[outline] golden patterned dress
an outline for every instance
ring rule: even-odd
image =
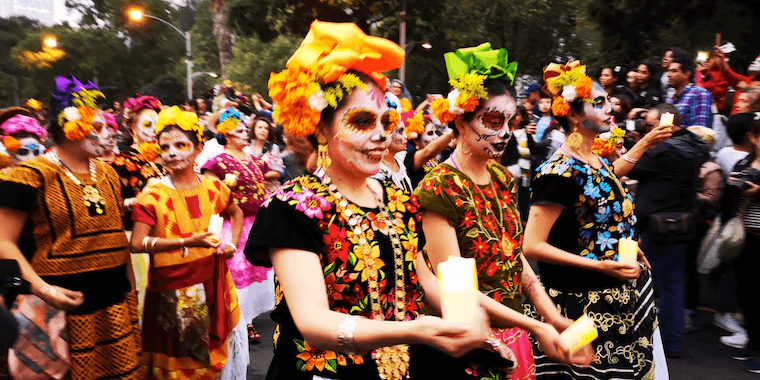
[[[228,357],[228,340],[240,316],[234,285],[223,256],[217,253],[217,249],[193,247],[187,250],[186,255],[180,250],[152,254],[145,305],[145,317],[143,323],[143,356],[142,363],[146,368],[149,379],[193,379],[216,380],[226,364]],[[229,189],[219,180],[201,177],[201,184],[190,190],[175,190],[167,178],[143,190],[133,211],[134,222],[143,222],[153,227],[151,236],[171,239],[188,238],[207,229],[211,215],[223,212],[227,208],[231,198]]]
[[[592,344],[596,352],[594,360],[588,368],[572,367],[554,362],[547,358],[538,345],[534,347],[538,378],[567,379],[652,379],[654,375],[653,348],[653,333],[657,323],[650,271],[643,268],[638,280],[622,281],[599,272],[539,262],[543,282],[549,295],[563,315],[574,320],[585,313],[594,320],[599,336]],[[614,173],[613,168],[606,159],[602,159],[602,167],[598,169],[564,154],[556,153],[540,166],[532,183],[531,205],[557,205],[563,210],[548,234],[548,243],[565,251],[594,260],[617,260],[617,241],[622,238],[638,239],[637,220],[634,210],[633,200]]]
[[[122,222],[120,187],[119,177],[112,168],[100,162],[95,163],[98,182],[94,183],[88,174],[74,174],[83,186],[76,184],[64,174],[63,169],[45,155],[26,161],[0,175],[0,206],[21,211],[29,216],[18,245],[37,273],[48,283],[84,293],[84,304],[67,312],[66,321],[69,339],[71,363],[70,371],[72,379],[143,379],[139,364],[141,347],[135,293],[131,288],[127,275],[130,254]],[[84,202],[84,186],[94,185],[105,201],[100,214],[94,205],[86,206]]]
[[[486,166],[491,177],[488,185],[477,185],[468,176],[452,165],[444,162],[429,172],[415,191],[422,210],[433,212],[445,218],[455,228],[461,257],[475,258],[479,289],[484,294],[518,312],[523,313],[521,279],[523,267],[522,260],[522,249],[523,229],[519,214],[517,199],[517,185],[513,176],[501,165],[490,163]],[[527,332],[519,328],[507,328],[499,326],[492,329],[492,335],[510,347],[516,356],[518,368],[512,379],[531,379],[535,370],[531,348]],[[492,379],[500,373],[499,367],[480,366],[477,370],[471,370],[469,374],[478,379]]]

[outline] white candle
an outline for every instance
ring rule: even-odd
[[[660,120],[660,124],[661,126],[666,125],[671,125],[673,124],[674,116],[672,113],[667,112],[663,114],[661,114]]]
[[[442,315],[445,320],[454,322],[471,324],[475,322],[475,312],[478,306],[477,294],[478,294],[477,278],[474,258],[466,258],[451,256],[447,261],[440,263],[437,268],[440,288]]]
[[[598,337],[598,333],[593,321],[591,318],[584,314],[560,334],[560,340],[563,345],[569,349],[571,355],[590,343]]]
[[[208,238],[211,240],[217,242],[221,241],[221,235],[223,220],[223,218],[217,214],[211,216],[208,229],[208,232],[210,232],[213,234]]]
[[[638,242],[632,239],[628,238],[623,238],[619,240],[618,251],[618,261],[622,263],[636,263],[638,254]]]

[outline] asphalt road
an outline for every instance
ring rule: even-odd
[[[731,349],[721,344],[718,340],[721,335],[729,335],[712,324],[713,313],[698,310],[693,316],[700,325],[699,329],[684,336],[683,351],[683,357],[679,359],[668,359],[668,367],[671,380],[712,380],[716,379],[729,380],[760,380],[760,376],[743,371],[743,364],[728,357]],[[250,344],[250,351],[251,363],[248,370],[247,380],[263,380],[272,358],[272,340],[275,324],[269,317],[269,312],[259,316],[254,322],[255,326],[262,336],[260,342]]]

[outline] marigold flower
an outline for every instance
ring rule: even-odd
[[[456,105],[461,108],[466,112],[470,112],[474,111],[477,107],[479,103],[478,99],[475,95],[471,95],[467,96],[466,93],[461,93],[459,97],[457,98]]]
[[[559,117],[567,115],[570,108],[570,104],[565,101],[561,96],[557,96],[554,101],[551,108],[553,115]]]
[[[87,123],[83,120],[79,120],[75,121],[68,121],[64,123],[63,130],[65,135],[68,140],[73,141],[77,141],[83,138],[90,133],[92,126],[91,122]]]
[[[3,144],[8,151],[16,153],[20,148],[20,142],[15,138],[11,136],[4,136],[2,139]]]
[[[154,162],[158,155],[158,147],[156,143],[150,142],[144,142],[139,145],[138,149],[140,153],[145,160],[150,162]]]
[[[456,116],[449,112],[449,103],[447,99],[436,99],[432,104],[432,108],[437,119],[442,123],[447,123],[453,121]]]
[[[575,90],[578,97],[582,99],[588,98],[591,94],[592,88],[592,80],[587,76],[583,76],[575,82]]]

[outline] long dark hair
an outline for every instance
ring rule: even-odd
[[[484,86],[488,94],[489,98],[506,94],[512,97],[513,100],[516,100],[516,92],[514,86],[507,81],[507,78],[489,78],[484,81]],[[476,113],[484,107],[485,100],[481,100],[478,105],[473,111],[464,113],[462,116],[465,121],[470,122],[474,119]],[[453,121],[448,125],[453,131],[455,137],[459,137],[459,131],[455,126]]]

